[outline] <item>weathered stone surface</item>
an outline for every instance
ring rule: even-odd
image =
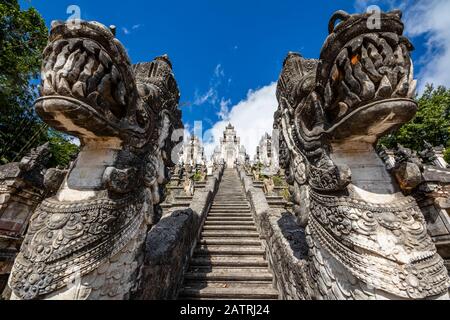
[[[54,190],[50,188],[45,184],[44,177],[51,169],[47,170],[49,161],[51,156],[48,144],[44,145],[30,151],[21,161],[0,166],[0,295],[4,289],[15,258],[22,243],[32,212],[43,199],[46,194],[53,194]],[[54,181],[54,184],[61,184],[61,181]],[[5,293],[5,297],[10,294]]]
[[[275,128],[281,130],[279,155],[294,203],[293,213],[277,208],[278,196],[272,179],[252,183],[251,176],[258,180],[265,171],[253,170],[231,124],[226,129],[212,166],[207,167],[197,144],[187,152],[184,167],[173,169],[174,177],[165,191],[170,178],[169,169],[178,162],[172,156],[181,138],[173,138],[174,131],[182,128],[178,89],[168,56],[157,57],[154,61],[132,66],[124,49],[109,29],[97,23],[82,22],[80,28],[71,28],[65,23],[53,23],[48,47],[44,51],[42,95],[36,102],[36,111],[50,126],[81,138],[82,151],[68,172],[52,170],[43,178],[41,167],[33,165],[33,156],[0,169],[0,191],[23,186],[12,181],[27,179],[56,192],[36,209],[20,253],[16,260],[9,283],[13,299],[176,299],[184,280],[197,286],[184,285],[182,297],[199,298],[276,298],[279,291],[283,299],[448,299],[449,278],[437,252],[448,258],[449,210],[448,170],[441,154],[432,148],[420,155],[441,170],[423,166],[405,147],[394,154],[384,153],[397,182],[393,180],[373,148],[379,138],[412,118],[417,108],[413,99],[415,84],[410,53],[412,46],[404,36],[400,12],[382,13],[380,30],[368,27],[369,14],[352,15],[339,11],[330,18],[329,33],[318,60],[309,60],[290,52],[284,63],[277,90],[279,108],[275,116]],[[255,273],[210,270],[206,272],[185,271],[194,251],[193,261],[213,269],[214,265],[259,267]],[[20,205],[32,206],[34,194],[21,193],[22,202],[7,206],[17,195],[3,192],[0,196],[0,209],[20,211]],[[1,240],[1,258],[11,258],[15,243]],[[237,165],[250,206],[240,193],[234,170]],[[212,205],[223,171],[222,163],[228,167],[226,179]],[[265,252],[278,290],[272,289],[272,275],[266,269]],[[12,218],[3,215],[0,223]],[[204,221],[208,211],[212,220]],[[267,139],[261,149],[268,148]],[[193,181],[199,173],[201,181]],[[264,239],[262,250],[258,240]]]
[[[291,213],[285,212],[281,209],[271,209],[268,204],[264,194],[261,189],[254,188],[251,179],[247,176],[243,170],[240,170],[240,177],[250,202],[258,231],[265,244],[266,256],[269,262],[269,266],[274,275],[274,283],[280,294],[280,299],[287,300],[299,300],[312,299],[304,284],[307,280],[307,265],[306,260],[308,252],[308,247],[306,242],[304,229],[299,227],[295,218]]]
[[[415,87],[410,51],[414,48],[403,35],[403,26],[399,10],[381,14],[381,27],[375,30],[368,27],[369,14],[351,15],[341,11],[334,14],[330,20],[328,36],[323,46],[319,60],[308,60],[295,53],[290,53],[284,63],[277,90],[279,108],[275,115],[275,127],[281,131],[280,159],[293,193],[295,215],[300,225],[304,226],[308,250],[306,281],[301,284],[307,294],[304,298],[325,299],[415,299],[448,297],[449,279],[442,260],[436,252],[436,248],[427,232],[425,220],[415,199],[402,195],[372,147],[379,138],[408,121],[414,116],[417,106],[413,99]],[[413,188],[417,181],[417,173],[414,167],[401,168],[406,188]]]
[[[183,289],[180,293],[180,299],[277,299],[279,295],[273,286],[273,277],[267,267],[267,263],[256,226],[251,216],[249,205],[242,188],[239,178],[235,169],[228,168],[225,171],[217,193],[208,214],[200,236],[200,241],[192,257],[188,271],[185,276]]]
[[[139,292],[138,298],[147,300],[164,299],[175,299],[181,283],[184,269],[190,256],[192,246],[195,241],[196,233],[191,232],[195,229],[195,222],[196,218],[191,208],[184,211],[176,211],[169,216],[164,218],[148,233],[145,244],[145,256],[144,267],[142,271],[142,292]]]
[[[426,220],[428,232],[432,238],[436,246],[438,252],[444,260],[447,268],[450,273],[450,171],[442,157],[432,146],[426,143],[426,149],[418,154],[409,149],[399,146],[394,150],[382,149],[382,155],[389,154],[394,155],[393,159],[384,157],[387,169],[391,171],[397,180],[403,192],[409,194],[415,198]]]
[[[36,110],[43,120],[55,129],[77,136],[81,142],[81,151],[56,195],[43,201],[34,213],[20,253],[16,259],[9,281],[13,299],[127,299],[136,290],[144,257],[143,245],[149,227],[157,223],[161,215],[160,204],[164,197],[164,186],[169,180],[167,167],[175,165],[171,156],[174,148],[183,138],[175,130],[183,131],[181,112],[178,108],[179,92],[168,56],[161,56],[148,63],[142,63],[132,66],[124,48],[109,29],[99,23],[82,21],[79,28],[72,28],[70,23],[53,22],[48,45],[43,54],[41,96],[35,103]]]
[[[213,176],[209,178],[205,187],[203,190],[197,190],[194,194],[190,207],[184,210],[178,210],[173,212],[169,215],[162,218],[148,233],[145,243],[145,257],[139,289],[134,295],[133,299],[150,300],[155,300],[176,299],[182,284],[184,274],[186,270],[194,248],[197,244],[198,237],[205,218],[221,179],[223,167],[213,174]]]

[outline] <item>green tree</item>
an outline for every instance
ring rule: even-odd
[[[427,85],[425,91],[421,97],[417,99],[418,105],[418,110],[416,116],[409,122],[403,126],[396,132],[385,137],[379,142],[390,148],[394,147],[399,143],[418,152],[424,149],[424,141],[427,141],[434,146],[442,146],[447,147],[446,152],[446,160],[450,161],[450,89],[440,86],[435,89],[432,85]]]
[[[0,164],[19,160],[32,148],[49,141],[51,145],[56,165],[67,165],[67,160],[77,148],[69,142],[68,138],[62,134],[49,130],[47,125],[38,118],[34,111],[33,104],[38,92],[37,81],[42,61],[41,53],[46,45],[48,32],[44,20],[35,9],[21,10],[17,0],[3,0],[0,4]]]
[[[60,132],[53,130],[49,130],[48,136],[48,140],[50,143],[50,149],[53,156],[50,165],[52,167],[61,166],[65,167],[69,165],[72,160],[74,160],[74,156],[79,153],[79,147],[76,145],[70,142],[66,136]]]

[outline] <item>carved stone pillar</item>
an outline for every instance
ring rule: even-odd
[[[379,138],[408,121],[415,115],[417,105],[413,99],[416,83],[413,77],[413,66],[410,58],[411,44],[404,35],[400,11],[382,13],[380,29],[372,29],[368,23],[369,14],[348,14],[340,10],[332,16],[329,25],[329,34],[323,46],[319,60],[306,59],[295,53],[290,53],[284,63],[277,90],[279,108],[275,115],[275,127],[280,130],[280,158],[293,192],[294,210],[298,223],[305,228],[308,251],[308,280],[304,285],[310,297],[321,299],[423,299],[448,298],[449,279],[444,264],[427,232],[426,222],[415,199],[402,194],[373,148]]]
[[[162,213],[158,204],[164,199],[163,188],[168,179],[168,167],[173,166],[172,151],[182,140],[181,112],[178,108],[179,92],[168,56],[162,56],[149,63],[142,63],[132,66],[124,48],[109,29],[97,22],[82,22],[78,29],[69,24],[55,21],[52,26],[48,45],[44,52],[44,61],[42,71],[41,97],[36,102],[36,110],[43,120],[56,129],[77,136],[81,142],[81,151],[57,194],[45,200],[34,212],[24,244],[15,262],[9,281],[15,299],[128,299],[138,283],[143,259],[143,244],[148,228],[157,222]]]

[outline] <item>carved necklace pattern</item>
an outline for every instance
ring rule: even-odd
[[[45,200],[36,211],[32,218],[29,231],[24,241],[21,252],[17,258],[11,274],[10,285],[16,295],[24,299],[33,299],[38,296],[48,294],[69,284],[75,275],[83,276],[94,270],[107,259],[120,251],[135,235],[144,218],[143,210],[144,198],[144,192],[138,192],[116,200],[108,199],[102,199],[73,203],[60,202],[53,198]]]

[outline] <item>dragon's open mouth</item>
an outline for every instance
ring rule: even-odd
[[[345,139],[363,139],[370,143],[374,143],[379,137],[384,135],[388,132],[397,129],[406,122],[412,119],[417,110],[417,103],[411,99],[407,98],[392,98],[373,102],[363,105],[349,113],[327,130],[327,133],[336,140]]]
[[[78,28],[66,23],[57,22],[52,25],[49,44],[44,52],[41,92],[42,97],[36,103],[37,112],[55,127],[64,131],[69,131],[80,136],[90,136],[89,132],[96,133],[91,136],[117,136],[117,129],[122,121],[128,114],[136,98],[135,82],[128,56],[122,46],[115,38],[111,31],[101,24],[88,22],[81,22]],[[77,111],[77,117],[70,116]],[[71,119],[70,125],[67,119]]]
[[[43,83],[42,94],[45,96],[57,95],[74,97],[95,107],[98,112],[111,112],[117,119],[121,119],[126,113],[126,91],[123,77],[106,51],[102,49],[98,43],[89,39],[79,39],[58,40],[52,43],[48,54],[45,58],[45,73],[43,76]]]
[[[330,34],[322,50],[315,78],[317,82],[313,92],[317,98],[309,95],[302,103],[303,107],[297,110],[297,116],[307,139],[314,139],[326,133],[333,139],[353,139],[357,137],[367,137],[373,142],[390,130],[395,129],[412,118],[417,110],[417,106],[413,99],[416,86],[410,52],[414,46],[402,35],[403,27],[398,12],[383,14],[380,30],[374,30],[367,27],[367,15],[344,15],[342,22],[335,29],[332,24],[340,15],[336,14],[330,21]]]

